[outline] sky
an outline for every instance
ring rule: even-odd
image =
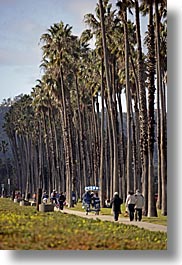
[[[72,29],[72,33],[79,36],[86,27],[83,21],[84,15],[88,13],[95,13],[95,8],[98,1],[96,0],[41,0],[0,0],[0,103],[2,103],[4,99],[13,98],[21,94],[29,94],[36,83],[36,80],[41,78],[42,71],[41,73],[39,66],[41,63],[42,54],[40,42],[40,38],[43,33],[45,33],[48,28],[55,23],[63,21],[65,25],[68,24],[73,27]],[[112,0],[113,8],[117,8],[115,6],[116,0]]]
[[[41,78],[41,72],[39,66],[41,63],[42,51],[41,53],[40,36],[53,24],[62,21],[66,24],[68,24],[73,27],[72,33],[79,36],[86,27],[83,21],[84,15],[88,13],[94,13],[95,8],[98,1],[96,0],[42,0],[0,0],[0,104],[4,99],[13,98],[21,94],[29,94],[36,83],[36,80]],[[116,0],[111,0],[114,4]],[[115,4],[113,6],[115,9]]]
[[[61,21],[73,27],[72,33],[78,36],[85,28],[83,20],[84,15],[88,13],[94,13],[97,1],[95,0],[90,1],[88,0],[39,0],[0,0],[0,81],[0,104],[5,99],[14,97],[25,93],[29,94],[36,83],[36,79],[40,79],[41,75],[39,66],[41,62],[42,52],[41,53],[40,37],[53,24]]]

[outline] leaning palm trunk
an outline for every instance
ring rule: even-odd
[[[70,150],[69,145],[70,147],[69,138],[68,117],[67,113],[66,102],[66,89],[64,85],[63,76],[63,70],[61,66],[60,73],[59,82],[61,93],[61,99],[62,101],[60,105],[60,114],[62,127],[63,137],[64,148],[65,162],[65,166],[66,184],[66,199],[68,202],[69,207],[71,204],[71,169]]]
[[[144,214],[147,215],[148,209],[148,147],[147,138],[148,140],[147,131],[147,114],[146,95],[144,81],[144,71],[143,66],[142,49],[141,42],[140,25],[139,14],[138,1],[136,0],[135,2],[136,22],[136,26],[137,46],[137,61],[138,79],[139,99],[139,103],[140,131],[140,149],[141,153],[142,171],[142,184],[143,193],[145,198],[144,207]]]
[[[134,75],[136,89],[134,97],[134,104],[135,122],[135,123],[138,126],[135,126],[136,133],[135,131],[136,143],[136,158],[135,156],[136,164],[136,188],[134,183],[134,189],[137,189],[142,190],[141,170],[141,157],[140,134],[140,127],[139,110],[139,89],[137,71],[136,73],[134,62],[130,51],[130,58],[132,66],[132,70]]]
[[[100,183],[100,193],[101,203],[101,207],[104,207],[104,202],[106,194],[104,194],[105,187],[104,182],[104,148],[104,90],[103,73],[103,61],[102,61],[101,78],[101,140],[100,157],[100,173],[99,177]]]
[[[80,97],[79,93],[78,84],[77,75],[75,75],[76,89],[77,106],[78,110],[78,117],[79,129],[80,145],[80,153],[81,151],[80,158],[80,162],[82,170],[82,176],[83,182],[86,186],[86,174],[87,176],[86,169],[86,162],[85,145],[84,138],[83,123],[83,119],[81,114],[80,101]]]
[[[43,119],[44,133],[45,141],[44,139],[45,145],[46,158],[47,170],[47,176],[48,182],[47,180],[48,190],[49,194],[50,194],[52,189],[53,189],[52,183],[51,168],[50,152],[49,145],[48,136],[48,132],[46,118],[44,110],[42,110]]]
[[[157,149],[158,165],[157,169],[158,181],[157,194],[158,192],[157,204],[157,208],[160,209],[161,209],[161,201],[162,193],[161,176],[161,154],[160,147],[161,149],[160,143],[161,127],[160,122],[161,124],[161,112],[160,105],[159,88],[159,82],[157,82]],[[158,68],[157,71],[158,73]]]
[[[136,123],[135,119],[135,115],[133,111],[131,111],[132,117],[132,122],[131,120],[132,124],[132,140],[133,138],[132,145],[133,161],[132,165],[133,173],[133,190],[136,190],[137,188],[137,159],[136,144],[136,128],[135,130],[136,126],[135,123]]]
[[[137,126],[135,128],[136,145],[136,159],[135,157],[136,161],[136,189],[142,190],[141,173],[141,165],[140,148],[140,132],[139,130],[140,126],[138,126],[140,123],[139,117],[138,102],[138,98],[136,93],[135,102],[135,107],[134,105],[135,111],[135,122]]]
[[[163,112],[163,107],[161,110],[161,145],[161,173],[162,191],[162,213],[163,215],[167,215],[167,169],[166,171],[167,165],[167,161],[166,148],[167,150],[166,143],[166,125]]]
[[[121,195],[123,199],[124,200],[125,200],[127,196],[126,191],[126,179],[125,172],[126,168],[125,147],[125,141],[124,130],[123,115],[121,99],[121,92],[118,92],[117,95],[118,106],[119,110],[120,124],[120,142],[119,146],[120,156],[120,170],[121,174],[120,179],[121,177],[120,183],[121,187]]]
[[[55,116],[53,112],[52,119],[53,133],[54,137],[55,147],[55,163],[57,175],[55,176],[57,177],[56,180],[56,186],[57,186],[59,191],[64,191],[65,189],[64,177],[62,175],[62,180],[61,177],[61,170],[60,163],[61,165],[60,158],[60,157],[58,145],[58,136],[56,128],[56,125]],[[60,140],[61,142],[61,139]]]
[[[129,44],[128,37],[127,18],[127,11],[125,7],[124,14],[124,28],[125,46],[125,67],[126,85],[126,96],[127,114],[127,159],[126,163],[127,177],[127,192],[132,189],[133,189],[132,176],[132,147],[131,126],[131,97],[129,83]]]
[[[106,169],[107,177],[108,189],[108,194],[107,198],[111,199],[110,198],[112,197],[113,189],[113,174],[112,176],[113,168],[113,140],[111,126],[111,121],[110,114],[108,110],[108,104],[106,100],[106,115],[107,133],[108,137],[105,140],[105,145],[106,161],[108,161],[107,166],[107,171]],[[109,141],[109,145],[108,143]]]
[[[149,16],[148,37],[148,60],[147,64],[148,72],[148,80],[149,78],[148,87],[148,160],[149,164],[148,171],[148,184],[149,182],[148,191],[148,216],[151,217],[157,216],[156,204],[155,201],[154,180],[154,163],[153,159],[154,147],[154,123],[155,125],[154,116],[154,102],[155,86],[154,82],[155,82],[155,41],[154,33],[153,16],[153,5],[152,0],[149,7]]]
[[[28,135],[24,135],[26,136],[22,136],[22,141],[24,150],[25,158],[24,156],[26,167],[26,188],[24,192],[25,192],[25,197],[27,197],[27,195],[30,191],[30,168],[29,164],[30,158],[30,152],[29,143],[29,139]]]
[[[75,160],[76,160],[75,156],[75,152],[74,143],[73,145],[75,138],[75,131],[73,126],[72,117],[71,106],[70,101],[70,97],[69,93],[67,98],[68,104],[68,111],[67,109],[68,117],[68,126],[69,144],[69,150],[70,164],[71,170],[70,183],[69,192],[69,196],[67,196],[69,204],[69,207],[71,207],[73,206],[72,195],[72,191],[74,191],[75,193],[76,187],[76,179]]]
[[[51,168],[51,173],[52,183],[53,187],[57,189],[56,183],[57,175],[57,171],[55,165],[55,150],[54,152],[55,148],[53,138],[53,133],[52,116],[52,109],[48,108],[48,116],[49,132],[49,144],[50,142],[49,146],[50,150]]]
[[[99,0],[100,17],[101,23],[102,41],[104,56],[104,61],[106,77],[106,81],[108,92],[108,97],[109,109],[111,116],[111,120],[113,135],[113,162],[114,160],[113,169],[113,191],[119,191],[118,168],[118,161],[117,134],[115,120],[113,108],[112,103],[113,105],[112,99],[112,95],[111,97],[112,92],[110,76],[109,70],[108,57],[106,41],[106,37],[104,19],[104,13],[102,0]]]
[[[18,160],[21,169],[20,174],[21,172],[20,177],[20,184],[21,182],[20,189],[21,193],[23,193],[25,190],[25,185],[24,176],[26,176],[26,169],[25,164],[24,162],[25,158],[23,154],[24,154],[24,151],[22,142],[21,138],[22,138],[16,131],[16,136],[15,134],[16,139],[16,143],[17,143],[16,147],[18,151],[19,157],[19,162]]]
[[[97,92],[96,108],[96,128],[95,126],[96,133],[96,137],[95,135],[96,141],[96,176],[95,185],[98,186],[99,184],[100,165],[100,156],[101,150],[100,152],[101,146],[101,132],[100,117],[99,102],[98,98],[98,94]],[[104,108],[104,104],[103,102],[103,106]]]
[[[95,107],[95,101],[93,97],[92,98],[92,109],[91,116],[92,122],[90,123],[91,127],[91,135],[90,135],[92,143],[92,154],[93,162],[92,160],[93,169],[93,173],[91,181],[94,185],[98,186],[98,177],[99,163],[98,154],[100,147],[99,149],[100,143],[98,141],[98,124],[96,116]]]

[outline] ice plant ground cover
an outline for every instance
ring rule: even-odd
[[[160,232],[154,232],[142,229],[135,226],[126,225],[117,223],[90,219],[86,219],[76,216],[59,212],[38,212],[34,206],[20,206],[9,199],[0,198],[0,249],[23,250],[94,250],[163,250],[167,250],[167,234]]]

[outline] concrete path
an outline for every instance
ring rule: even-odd
[[[134,221],[130,222],[128,217],[124,218],[119,218],[118,222],[121,223],[128,225],[134,225],[147,230],[156,231],[166,232],[167,234],[167,226],[165,226],[157,224],[150,223],[141,221],[141,222]],[[82,212],[65,208],[63,211],[64,213],[76,215],[81,217],[86,218],[99,219],[103,221],[110,221],[115,222],[113,218],[113,216],[109,215],[103,215],[101,214],[97,215],[96,216],[94,212],[89,212],[87,216],[85,212]]]

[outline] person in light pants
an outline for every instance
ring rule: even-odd
[[[129,216],[131,222],[132,221],[134,220],[135,204],[136,200],[135,195],[133,191],[129,191],[126,199],[126,205],[127,211],[129,212]]]
[[[136,197],[135,208],[135,221],[138,221],[136,220],[141,221],[142,219],[142,209],[144,205],[144,197],[140,192],[139,190],[136,190],[135,199]]]

